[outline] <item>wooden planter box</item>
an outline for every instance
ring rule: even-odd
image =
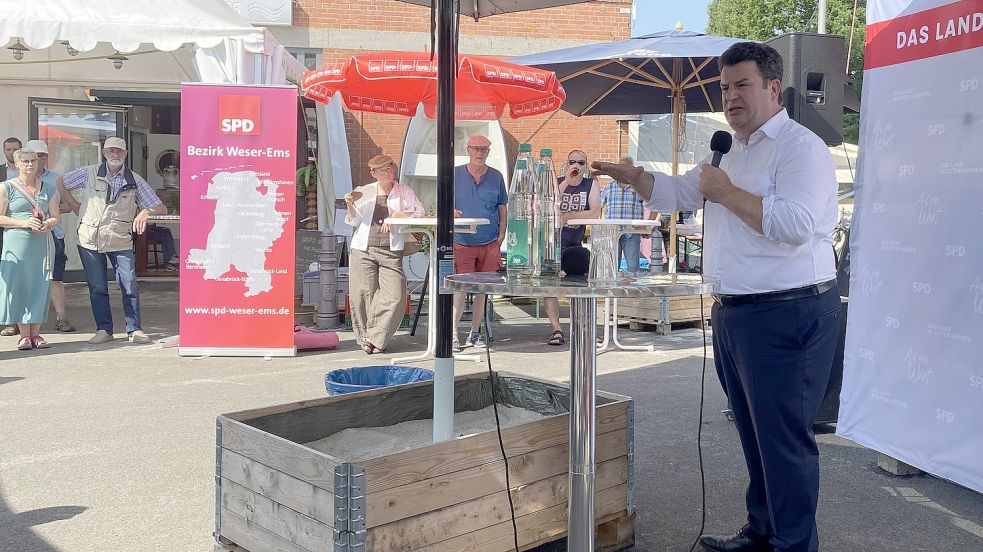
[[[496,430],[488,431],[358,462],[321,453],[303,445],[347,428],[385,426],[407,421],[432,418],[433,390],[431,382],[422,382],[223,415],[217,418],[216,473],[216,550],[257,552],[428,551],[452,552],[457,550],[500,552],[513,549],[513,534],[502,456]],[[521,550],[525,550],[566,536],[568,467],[569,391],[564,385],[499,373],[495,384],[500,403],[536,410],[546,418],[502,429]],[[633,444],[633,402],[629,397],[597,392],[595,509],[598,526],[598,550],[622,550],[634,544],[634,511],[632,502]],[[454,402],[458,411],[481,409],[491,405],[491,386],[487,374],[456,377]]]
[[[702,324],[709,321],[713,298],[709,295],[704,295],[702,313],[700,296],[691,296],[660,298],[618,299],[618,315],[620,320],[628,320],[632,329],[643,329],[647,326],[655,326],[656,332],[662,335],[667,334],[671,329],[671,324],[692,323]]]

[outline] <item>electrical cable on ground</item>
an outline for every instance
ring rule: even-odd
[[[704,465],[702,450],[702,431],[704,408],[707,356],[707,333],[705,321],[702,319],[704,311],[704,298],[701,292],[700,297],[701,311],[700,309],[701,322],[703,325],[703,363],[702,368],[700,400],[698,422],[697,444],[699,463],[701,482],[701,524],[697,536],[690,549],[690,552],[694,551],[705,529],[706,519],[706,491]],[[706,214],[704,211],[704,225]]]
[[[486,342],[486,358],[490,384],[491,384],[491,396],[493,409],[495,417],[497,434],[504,465],[506,488],[509,503],[510,515],[513,530],[514,550],[519,552],[518,535],[514,504],[511,490],[510,473],[508,459],[505,451],[500,420],[497,405],[497,396],[495,380],[495,375],[492,369],[492,365],[490,351],[490,344]],[[487,294],[484,298],[485,313],[487,313],[488,303]],[[488,333],[486,320],[486,334]]]

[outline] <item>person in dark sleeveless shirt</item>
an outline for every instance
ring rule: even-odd
[[[564,224],[561,233],[562,248],[581,247],[585,236],[585,226],[566,226],[566,221],[579,218],[595,219],[601,216],[602,208],[600,198],[600,189],[593,178],[587,176],[588,163],[586,154],[580,150],[573,150],[568,155],[566,164],[559,169],[565,175],[559,179],[559,190],[558,199],[560,207],[561,219]],[[544,298],[544,306],[551,325],[552,334],[546,344],[558,346],[565,344],[565,337],[560,325],[559,301],[555,298]]]

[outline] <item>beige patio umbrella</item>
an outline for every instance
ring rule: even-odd
[[[728,47],[742,39],[706,35],[678,29],[665,31],[621,41],[588,45],[511,58],[513,62],[555,71],[567,93],[567,99],[560,108],[577,116],[661,114],[672,114],[672,175],[677,174],[686,112],[714,112],[722,110],[717,59]],[[676,244],[675,215],[670,223],[670,268],[675,270]]]

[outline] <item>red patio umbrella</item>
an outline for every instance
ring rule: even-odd
[[[426,52],[378,52],[352,56],[340,63],[331,64],[305,73],[301,83],[305,97],[326,103],[339,91],[349,110],[412,116],[416,114],[418,104],[423,102],[425,115],[432,119],[436,117],[437,87],[437,60]],[[565,91],[553,72],[480,56],[459,55],[455,85],[455,118],[467,120],[493,120],[501,117],[507,104],[512,118],[519,118],[557,111],[566,97]]]

